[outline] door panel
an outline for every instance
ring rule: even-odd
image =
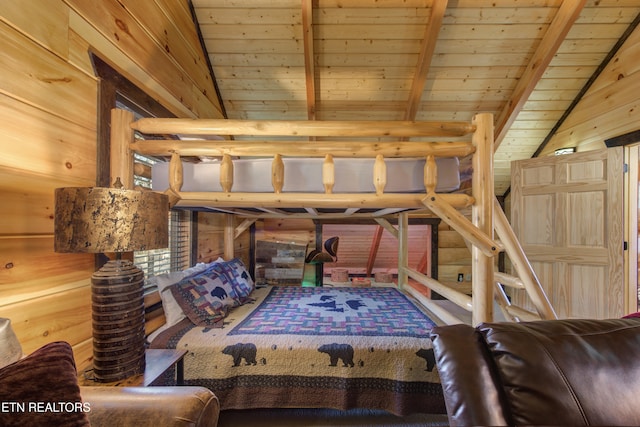
[[[559,318],[576,318],[580,317],[597,318],[618,317],[624,314],[623,249],[623,151],[620,147],[567,155],[538,158],[514,162],[512,169],[512,225]],[[515,292],[513,296],[515,304],[531,307],[524,292]]]

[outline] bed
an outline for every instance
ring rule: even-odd
[[[367,288],[335,287],[266,286],[253,290],[249,301],[230,310],[221,324],[214,326],[198,326],[188,317],[152,337],[151,348],[178,348],[188,350],[184,365],[185,384],[206,386],[216,393],[223,409],[282,408],[286,407],[350,409],[355,408],[381,409],[400,415],[415,413],[445,413],[444,401],[434,360],[429,334],[434,323],[418,305],[395,287],[371,287]]]
[[[126,188],[133,188],[133,177],[136,170],[135,153],[168,159],[164,192],[174,208],[218,211],[226,216],[224,235],[224,260],[234,259],[234,239],[262,218],[311,218],[319,221],[333,218],[372,219],[398,238],[398,289],[418,302],[444,323],[466,323],[458,314],[426,296],[429,289],[470,313],[473,325],[493,320],[494,295],[507,319],[516,320],[557,317],[493,193],[493,115],[477,114],[471,122],[345,121],[254,121],[199,119],[135,119],[131,113],[117,109],[112,112],[111,137],[111,179],[119,178]],[[465,239],[471,252],[472,295],[467,295],[409,267],[407,236],[409,217],[438,216]],[[449,191],[438,184],[442,175],[438,163],[444,159],[461,159],[471,157],[471,191]],[[423,161],[421,188],[390,188],[394,159],[416,160]],[[337,191],[343,184],[337,163],[345,161],[347,170],[356,168],[357,159],[370,159],[371,169],[368,188],[359,187],[345,192]],[[206,188],[190,187],[187,162],[212,158],[218,163],[216,183]],[[244,159],[267,158],[271,173],[249,192],[243,183],[244,175],[233,172]],[[292,158],[311,159],[321,171],[312,186],[292,190],[289,185],[296,168],[288,164]],[[194,336],[209,336],[212,331],[189,325],[179,331],[166,331],[154,341],[154,346],[196,346],[194,342],[182,341]],[[534,309],[513,306],[504,293],[503,286],[526,290]],[[308,403],[297,387],[286,398],[273,400],[270,405],[293,407]],[[514,276],[494,271],[495,257],[503,251],[508,255]],[[355,358],[353,367],[330,367],[344,370],[330,379],[338,383],[349,383],[349,374],[359,371]],[[327,357],[311,347],[303,360],[316,360],[315,364],[325,365]],[[390,410],[400,413],[412,410],[413,402],[411,397],[407,403],[391,404]],[[233,367],[237,371],[258,368],[262,359],[271,360],[271,356],[256,356],[256,365]],[[396,381],[405,381],[405,371],[419,369],[398,368]],[[230,390],[229,402],[250,389]],[[384,315],[375,322],[377,329],[389,326]],[[383,407],[389,403],[367,399],[367,405]],[[421,369],[422,381],[429,384],[434,378]],[[248,396],[256,400],[268,391],[268,387],[260,387],[260,393]],[[323,400],[333,398],[333,391],[316,395]],[[429,346],[412,347],[414,363],[418,363],[415,353]],[[378,346],[371,343],[371,356],[385,354],[374,350]],[[190,371],[187,378],[198,379],[197,374]],[[349,392],[349,400],[361,394]],[[208,351],[206,343],[197,353]],[[230,324],[222,330],[236,330]],[[229,318],[242,317],[240,311]],[[247,405],[236,402],[231,406]],[[290,347],[300,339],[294,338]]]

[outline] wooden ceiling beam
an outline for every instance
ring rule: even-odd
[[[308,120],[316,120],[316,102],[314,50],[313,15],[313,7],[312,0],[302,0],[302,18],[303,40],[304,52],[305,74],[307,116]]]
[[[580,14],[587,0],[564,0],[523,74],[518,81],[512,95],[501,112],[497,116],[495,127],[495,139],[494,150],[497,150],[509,129],[522,109],[525,103],[537,85],[566,36]]]
[[[431,9],[430,16],[421,45],[421,49],[415,74],[414,74],[407,107],[405,111],[405,120],[415,120],[423,93],[436,44],[447,6],[448,0],[434,0]]]

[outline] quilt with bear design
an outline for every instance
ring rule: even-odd
[[[445,413],[445,408],[429,335],[434,323],[414,302],[396,288],[387,287],[347,288],[270,287],[257,289],[251,295],[256,301],[233,309],[225,320],[223,328],[211,328],[196,326],[186,320],[160,334],[151,344],[156,348],[184,348],[189,352],[184,361],[185,384],[206,386],[216,393],[223,409],[279,408],[290,407],[318,407],[342,409],[361,408],[382,409],[401,415],[417,412],[428,413]]]

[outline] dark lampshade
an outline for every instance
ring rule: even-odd
[[[54,248],[56,252],[83,253],[127,252],[168,247],[168,196],[159,193],[112,188],[86,187],[56,188],[55,193],[56,208],[55,213],[55,233]]]
[[[150,191],[146,192],[116,188],[100,188],[74,187],[55,189],[55,231],[54,248],[56,252],[85,253],[108,253],[115,252],[118,256],[116,260],[110,260],[92,276],[93,373],[95,381],[102,382],[117,381],[145,371],[144,282],[144,273],[130,261],[121,259],[119,253],[168,247],[168,196]]]

